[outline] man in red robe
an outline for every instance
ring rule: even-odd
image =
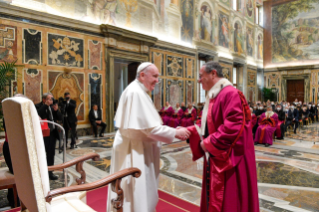
[[[189,140],[193,156],[194,161],[204,156],[204,169],[202,185],[201,207],[199,212],[255,212],[259,211],[256,165],[252,130],[250,125],[251,115],[249,107],[243,94],[233,86],[227,79],[223,78],[222,68],[218,62],[207,62],[200,70],[199,80],[204,90],[208,91],[202,117],[201,129],[195,126],[187,127],[191,133]]]
[[[197,118],[197,112],[195,108],[193,107],[192,103],[188,103],[188,107],[184,113],[184,116],[181,122],[181,126],[186,127],[194,125],[194,122]]]

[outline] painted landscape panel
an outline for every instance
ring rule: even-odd
[[[319,0],[300,0],[272,7],[272,62],[277,63],[284,62],[319,59],[319,10]]]

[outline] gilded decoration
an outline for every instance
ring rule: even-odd
[[[8,62],[12,62],[16,60],[17,58],[17,39],[16,32],[17,28],[13,26],[9,26],[1,24],[0,25],[0,62],[4,62],[4,61]]]
[[[124,26],[129,27],[131,28],[132,27],[131,18],[132,13],[136,12],[138,8],[138,1],[136,0],[119,0],[124,6],[126,13],[126,25]]]
[[[62,66],[75,67],[80,68],[84,68],[84,43],[83,39],[81,39],[60,35],[48,33],[48,65]]]
[[[56,98],[63,97],[65,92],[69,92],[72,99],[76,101],[76,110],[75,110],[79,120],[84,120],[83,114],[84,112],[84,108],[82,107],[84,103],[83,79],[83,76],[82,76],[82,80],[79,75],[83,75],[78,73],[74,74],[73,73],[69,74],[61,73],[58,74],[55,79],[51,79],[55,76],[54,72],[49,72],[49,80],[54,81],[52,85],[51,87],[50,85],[50,91],[53,95]]]
[[[183,58],[171,56],[167,56],[167,75],[170,76],[179,77],[183,77]]]

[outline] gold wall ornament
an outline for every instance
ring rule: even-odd
[[[138,7],[138,1],[136,0],[120,0],[120,2],[124,4],[126,11],[126,26],[131,28],[132,27],[131,18],[131,13],[133,13],[137,11]]]

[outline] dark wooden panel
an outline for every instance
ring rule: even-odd
[[[304,80],[287,80],[287,101],[289,102],[293,102],[297,97],[298,101],[304,101]]]

